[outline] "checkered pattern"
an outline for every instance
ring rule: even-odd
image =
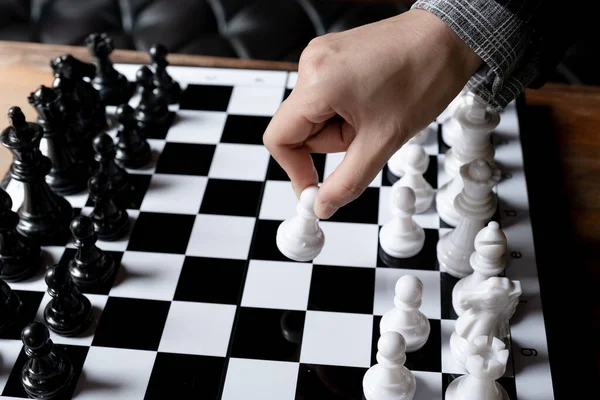
[[[168,129],[157,129],[149,140],[155,154],[149,167],[129,171],[133,188],[128,212],[133,222],[129,235],[116,242],[98,242],[98,246],[112,255],[119,266],[116,276],[102,288],[85,292],[94,307],[94,320],[88,331],[72,339],[51,334],[56,346],[67,353],[79,374],[71,389],[78,399],[152,399],[181,398],[270,400],[362,398],[362,376],[375,361],[380,319],[393,306],[394,284],[403,274],[414,274],[424,282],[423,310],[431,324],[431,335],[423,350],[408,355],[406,366],[416,374],[418,385],[416,399],[442,399],[447,384],[465,371],[454,363],[447,345],[456,319],[451,303],[451,291],[456,280],[439,272],[435,248],[438,238],[449,231],[433,209],[414,217],[427,231],[424,251],[412,258],[391,263],[382,258],[378,242],[379,229],[390,217],[389,198],[393,177],[384,169],[359,199],[338,212],[331,220],[319,222],[327,238],[321,254],[311,263],[292,262],[281,254],[275,243],[276,228],[283,220],[295,215],[296,199],[287,177],[262,145],[262,134],[275,110],[294,85],[296,74],[284,72],[171,67],[171,73],[185,91]],[[509,269],[515,277],[535,271],[525,192],[515,109],[506,110],[496,134],[499,161],[511,167],[512,178],[499,183],[500,205],[499,219],[513,248]],[[517,391],[526,399],[550,378],[544,370],[545,338],[543,322],[533,308],[520,322],[513,340],[511,364],[501,382],[515,400]],[[19,379],[20,369],[26,358],[21,348],[20,331],[14,328],[0,339],[0,349],[6,374],[0,375],[1,397],[25,398]],[[23,301],[26,319],[43,321],[43,309],[49,300],[42,274],[29,281],[11,284]],[[435,189],[447,181],[443,171],[443,154],[446,148],[441,141],[441,127],[435,122],[424,146],[431,159],[425,177]],[[49,264],[68,261],[76,253],[71,242],[45,248]],[[343,154],[313,155],[322,182],[342,160]],[[92,211],[86,193],[66,197],[83,216]],[[538,372],[527,372],[523,348],[536,349]],[[132,79],[138,66],[120,64],[118,68]],[[18,200],[19,185],[12,180],[7,190]],[[527,282],[528,298],[535,299],[535,282]],[[515,362],[524,377],[513,374]]]

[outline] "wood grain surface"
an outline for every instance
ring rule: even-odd
[[[561,290],[561,275],[566,271],[575,276],[572,284],[587,288],[574,293],[579,298],[557,301],[557,305],[572,307],[571,302],[585,303],[585,308],[577,306],[590,326],[591,344],[596,350],[594,354],[598,356],[600,329],[600,270],[597,263],[600,246],[600,88],[557,84],[548,84],[543,89],[525,91],[525,116],[529,145],[524,145],[526,162],[537,178],[531,183],[532,201],[539,205],[532,215],[538,230],[536,242],[546,250],[538,259],[538,264],[551,281],[552,290]],[[49,63],[53,57],[69,53],[83,60],[92,61],[86,48],[7,42],[0,42],[0,113],[5,114],[9,107],[16,105],[22,108],[30,120],[36,119],[36,113],[26,100],[27,96],[41,85],[50,85],[53,79]],[[297,69],[297,64],[287,63],[172,54],[168,60],[174,65],[291,70]],[[112,55],[113,62],[130,63],[148,63],[149,59],[146,53],[117,50]],[[0,151],[0,177],[4,176],[12,160],[10,153],[1,146]],[[565,361],[557,367],[561,374],[567,374],[572,366]],[[574,329],[572,320],[565,326],[551,329]],[[2,130],[8,123],[7,118],[0,117]],[[562,221],[560,229],[556,227],[558,219]],[[594,375],[599,376],[600,372],[595,367]],[[559,336],[556,342],[563,340],[560,334],[552,333]],[[576,378],[581,376],[581,370],[577,370]],[[593,365],[600,365],[596,360]]]

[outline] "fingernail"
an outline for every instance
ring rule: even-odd
[[[332,203],[330,202],[326,202],[324,203],[319,203],[319,206],[316,213],[320,220],[321,219],[327,219],[331,217],[338,209],[339,208]]]

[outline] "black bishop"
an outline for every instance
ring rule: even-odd
[[[65,198],[55,193],[47,184],[45,178],[51,170],[52,166],[51,160],[40,152],[39,147],[44,133],[42,127],[38,123],[27,122],[23,113],[19,107],[12,107],[8,114],[12,124],[3,131],[0,137],[1,143],[13,153],[14,159],[10,170],[11,178],[22,183],[24,190],[24,200],[18,211],[19,220],[16,229],[19,233],[42,244],[51,243],[66,231],[74,213],[72,206]]]
[[[44,399],[59,398],[59,396],[66,394],[65,390],[73,380],[74,370],[72,363],[65,355],[59,352],[55,351],[53,342],[50,337],[50,333],[48,329],[44,324],[38,322],[34,322],[27,325],[23,330],[21,334],[25,354],[28,358],[21,371],[21,383],[27,395],[32,398],[39,399]]]
[[[105,283],[114,276],[116,269],[116,265],[110,254],[105,252],[98,248],[96,244],[98,237],[95,231],[94,225],[89,217],[81,216],[77,216],[71,223],[70,227],[77,251],[73,259],[69,260],[69,268],[71,276],[75,284],[84,290],[88,288],[96,287]]]
[[[63,264],[58,264],[51,267],[46,271],[45,280],[47,287],[47,292],[52,298],[45,308],[44,313],[44,318],[47,326],[51,330],[62,336],[74,336],[85,330],[90,324],[92,320],[92,308],[89,299],[82,294],[80,290],[73,282],[67,265]]]

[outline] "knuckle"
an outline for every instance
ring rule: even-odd
[[[309,84],[318,84],[327,79],[329,67],[332,63],[331,58],[337,51],[330,38],[330,34],[326,34],[312,39],[301,55],[298,68],[299,76]]]

